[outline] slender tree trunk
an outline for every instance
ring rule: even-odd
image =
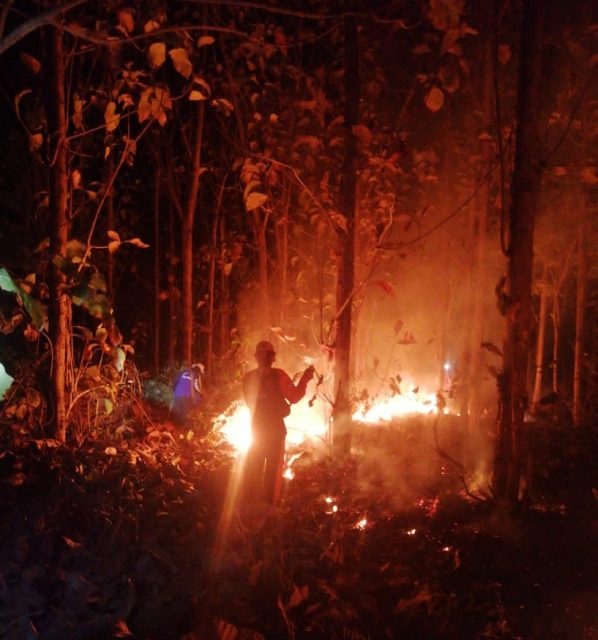
[[[586,301],[587,271],[587,256],[586,227],[582,224],[579,231],[578,248],[577,289],[576,296],[576,323],[574,357],[573,388],[573,424],[577,427],[581,427],[583,421],[582,400],[583,378],[584,330],[584,318]]]
[[[278,320],[280,325],[283,326],[286,318],[286,312],[288,281],[288,262],[289,240],[288,236],[289,228],[289,211],[292,191],[290,181],[285,181],[285,189],[283,197],[283,207],[281,216],[276,225],[277,249],[277,262],[279,289],[279,299]]]
[[[229,304],[229,287],[228,276],[225,270],[224,264],[222,264],[220,282],[221,305],[220,318],[220,355],[223,356],[229,350],[229,332],[230,320],[229,315],[230,311]],[[220,247],[225,247],[226,241],[226,233],[225,216],[221,216],[219,225]]]
[[[191,179],[181,227],[182,239],[182,249],[181,253],[182,267],[182,285],[181,289],[182,305],[183,338],[182,351],[182,367],[189,367],[193,359],[193,232],[198,199],[201,170],[200,162],[203,139],[204,114],[205,110],[204,101],[198,101],[196,109],[193,136]]]
[[[541,46],[543,25],[542,0],[525,0],[520,51],[515,161],[511,187],[510,222],[509,226],[510,246],[508,270],[508,293],[510,302],[505,321],[505,340],[503,355],[501,414],[495,464],[494,489],[497,497],[515,505],[519,499],[521,473],[524,468],[524,414],[527,404],[527,368],[531,326],[531,297],[533,250],[533,237],[541,176],[539,145],[541,124],[538,116],[540,112]]]
[[[560,313],[558,297],[558,292],[553,297],[553,308],[551,316],[552,321],[553,333],[552,367],[552,391],[557,394],[559,390],[559,375],[558,358],[560,343]]]
[[[353,127],[358,123],[359,113],[359,63],[357,22],[353,15],[344,19],[345,51],[346,58],[345,75],[345,116],[346,138],[345,155],[342,173],[341,195],[341,209],[346,221],[346,229],[338,231],[339,245],[337,256],[337,286],[336,295],[337,315],[335,323],[334,376],[335,398],[332,417],[332,443],[336,452],[341,454],[350,453],[352,425],[350,394],[351,390],[350,371],[352,322],[352,296],[354,284],[354,259],[356,192],[356,163],[357,147]]]
[[[48,147],[50,162],[49,175],[50,243],[50,255],[65,257],[70,227],[67,209],[68,187],[67,147],[66,136],[67,128],[65,94],[65,76],[63,42],[63,33],[57,28],[48,26],[45,30],[46,42],[46,114],[49,142]],[[52,384],[55,407],[53,426],[53,436],[62,443],[66,440],[67,424],[67,410],[70,391],[71,337],[71,319],[72,309],[65,276],[51,259],[49,269],[50,295],[49,321],[53,355],[52,370]]]
[[[107,283],[108,293],[114,304],[114,268],[115,256],[113,252],[108,251],[107,262]],[[114,206],[114,189],[112,184],[106,201],[107,209],[107,220],[106,222],[108,230],[114,230],[115,223]],[[110,153],[106,162],[106,184],[110,184],[114,170],[114,166],[112,154]]]
[[[478,178],[483,181],[476,199],[477,212],[473,309],[470,339],[470,349],[471,357],[469,370],[470,400],[468,425],[470,433],[479,433],[482,404],[481,384],[482,378],[483,354],[481,345],[485,327],[484,304],[484,293],[487,283],[487,275],[486,264],[488,219],[492,204],[491,173],[494,151],[492,142],[484,139],[480,143],[482,160]],[[495,20],[494,2],[488,1],[485,13],[485,27],[486,39],[484,50],[482,97],[483,121],[483,132],[489,135],[493,128],[494,117],[493,106],[493,79],[495,71],[495,42],[491,35],[496,31]]]
[[[268,251],[266,234],[269,215],[265,211],[262,218],[259,208],[252,211],[258,254],[258,274],[262,299],[262,307],[265,313],[264,322],[271,324],[271,316],[269,288]]]
[[[216,208],[216,215],[212,225],[212,232],[210,258],[209,277],[209,293],[208,306],[207,339],[206,368],[206,374],[208,379],[212,379],[213,371],[214,340],[215,330],[215,323],[214,319],[215,313],[216,283],[216,268],[217,262],[218,240],[219,220],[221,213],[224,190],[226,181],[226,176],[221,185]]]
[[[172,200],[170,200],[168,225],[169,233],[168,268],[168,299],[169,303],[168,314],[169,323],[168,332],[167,362],[169,370],[172,374],[175,368],[178,330],[178,322],[177,305],[179,297],[179,293],[176,287],[176,253],[174,214],[174,206]]]
[[[532,398],[532,408],[535,410],[540,400],[542,391],[542,384],[544,365],[543,367],[545,339],[548,310],[548,298],[546,284],[542,283],[540,290],[540,308],[538,326],[535,361],[534,386]]]
[[[154,322],[153,345],[153,362],[155,376],[160,372],[161,317],[160,290],[160,275],[161,265],[160,252],[161,248],[160,237],[160,197],[162,184],[161,183],[161,164],[158,156],[156,153],[156,163],[154,193],[154,239],[153,243],[154,253]]]

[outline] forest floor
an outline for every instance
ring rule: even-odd
[[[557,428],[539,440],[536,500],[525,514],[515,518],[499,513],[486,501],[469,496],[450,457],[457,457],[462,436],[454,425],[440,426],[443,451],[439,450],[429,423],[418,419],[385,426],[357,428],[353,456],[339,463],[317,450],[299,450],[279,508],[270,510],[235,493],[235,459],[229,447],[215,437],[177,431],[169,422],[126,428],[115,434],[83,440],[77,448],[60,446],[50,440],[33,440],[17,427],[6,429],[0,454],[0,639],[97,640],[128,637],[141,640],[428,639],[511,638],[576,640],[598,638],[598,523],[590,473],[585,469],[579,484],[579,466],[567,463],[569,451],[580,444]],[[595,441],[584,454],[595,461]]]

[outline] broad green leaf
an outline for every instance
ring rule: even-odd
[[[108,133],[114,131],[117,127],[119,123],[120,119],[120,115],[116,113],[116,104],[114,101],[110,101],[107,106],[104,115],[105,122],[106,126],[106,130]]]
[[[192,71],[192,67],[187,50],[183,48],[173,48],[168,53],[177,72],[188,79],[191,75]]]
[[[198,48],[200,48],[203,46],[211,45],[215,42],[215,38],[214,37],[209,35],[205,35],[198,38],[197,43]]]
[[[166,58],[166,46],[164,42],[155,42],[150,46],[149,51],[149,62],[152,69],[156,69],[160,67],[165,62]]]
[[[40,72],[41,68],[41,64],[38,59],[26,52],[22,52],[20,55],[20,59],[24,66],[32,73],[36,75]]]
[[[121,348],[117,348],[112,351],[113,364],[117,370],[117,371],[122,372],[124,367],[124,365],[126,358],[126,354]]]
[[[144,24],[144,33],[150,33],[160,28],[160,23],[154,20],[150,20]]]
[[[251,211],[261,206],[265,203],[267,199],[267,195],[257,192],[252,192],[247,196],[245,200],[245,204],[247,211]]]
[[[8,391],[14,380],[14,378],[7,373],[3,363],[0,362],[0,402],[4,399],[7,391]]]
[[[425,103],[429,110],[435,112],[439,111],[442,107],[444,103],[444,94],[442,90],[437,87],[432,87],[428,93],[425,98]]]
[[[17,284],[12,278],[5,268],[0,268],[0,289],[10,293],[14,293],[18,296],[20,296],[21,292]]]
[[[43,133],[35,133],[29,135],[28,143],[29,152],[33,152],[37,150],[42,146],[43,142]]]
[[[111,400],[105,397],[104,402],[104,407],[106,414],[110,415],[112,413],[113,409],[113,404]]]
[[[150,245],[145,243],[142,241],[137,237],[136,237],[129,240],[127,240],[127,242],[139,248],[146,249],[144,248],[149,248]]]
[[[73,102],[73,110],[72,121],[74,126],[77,130],[81,130],[83,127],[83,114],[82,112],[84,104],[85,104],[83,100],[78,97],[76,97]]]
[[[197,90],[191,90],[189,94],[188,99],[191,101],[198,101],[205,100],[206,96],[201,92]]]
[[[125,33],[127,35],[133,31],[134,27],[134,18],[131,12],[127,10],[122,10],[118,12],[118,17],[119,25]]]
[[[194,89],[199,91],[207,98],[209,98],[211,94],[211,89],[209,84],[200,76],[195,75],[193,79]]]
[[[86,245],[80,241],[76,239],[72,239],[67,242],[66,251],[66,257],[72,260],[75,258],[83,258],[86,252]]]

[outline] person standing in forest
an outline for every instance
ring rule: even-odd
[[[258,367],[244,374],[242,382],[244,399],[251,412],[252,444],[248,453],[245,473],[250,486],[261,486],[263,499],[271,505],[275,505],[280,495],[284,458],[286,431],[284,419],[290,412],[290,405],[299,401],[305,394],[307,385],[314,375],[314,369],[311,365],[302,374],[296,386],[284,370],[273,367],[276,355],[273,345],[265,340],[256,345],[255,356]]]

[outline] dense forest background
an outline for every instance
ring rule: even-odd
[[[336,461],[363,445],[363,434],[350,417],[398,397],[431,398],[441,417],[449,415],[456,444],[450,452],[440,447],[434,422],[434,451],[462,482],[469,497],[518,512],[551,500],[537,475],[540,458],[545,472],[561,454],[575,505],[594,505],[598,362],[598,127],[598,13],[594,2],[433,0],[251,2],[243,0],[75,0],[63,3],[5,0],[0,6],[0,420],[11,479],[19,446],[84,448],[85,443],[99,442],[103,451],[141,427],[153,434],[158,423],[214,446],[214,419],[240,398],[239,377],[253,365],[254,343],[265,338],[275,344],[278,363],[292,375],[313,363],[318,376],[309,407],[327,427],[323,438]],[[172,427],[169,411],[175,377],[196,362],[204,365],[201,405],[189,425]]]

